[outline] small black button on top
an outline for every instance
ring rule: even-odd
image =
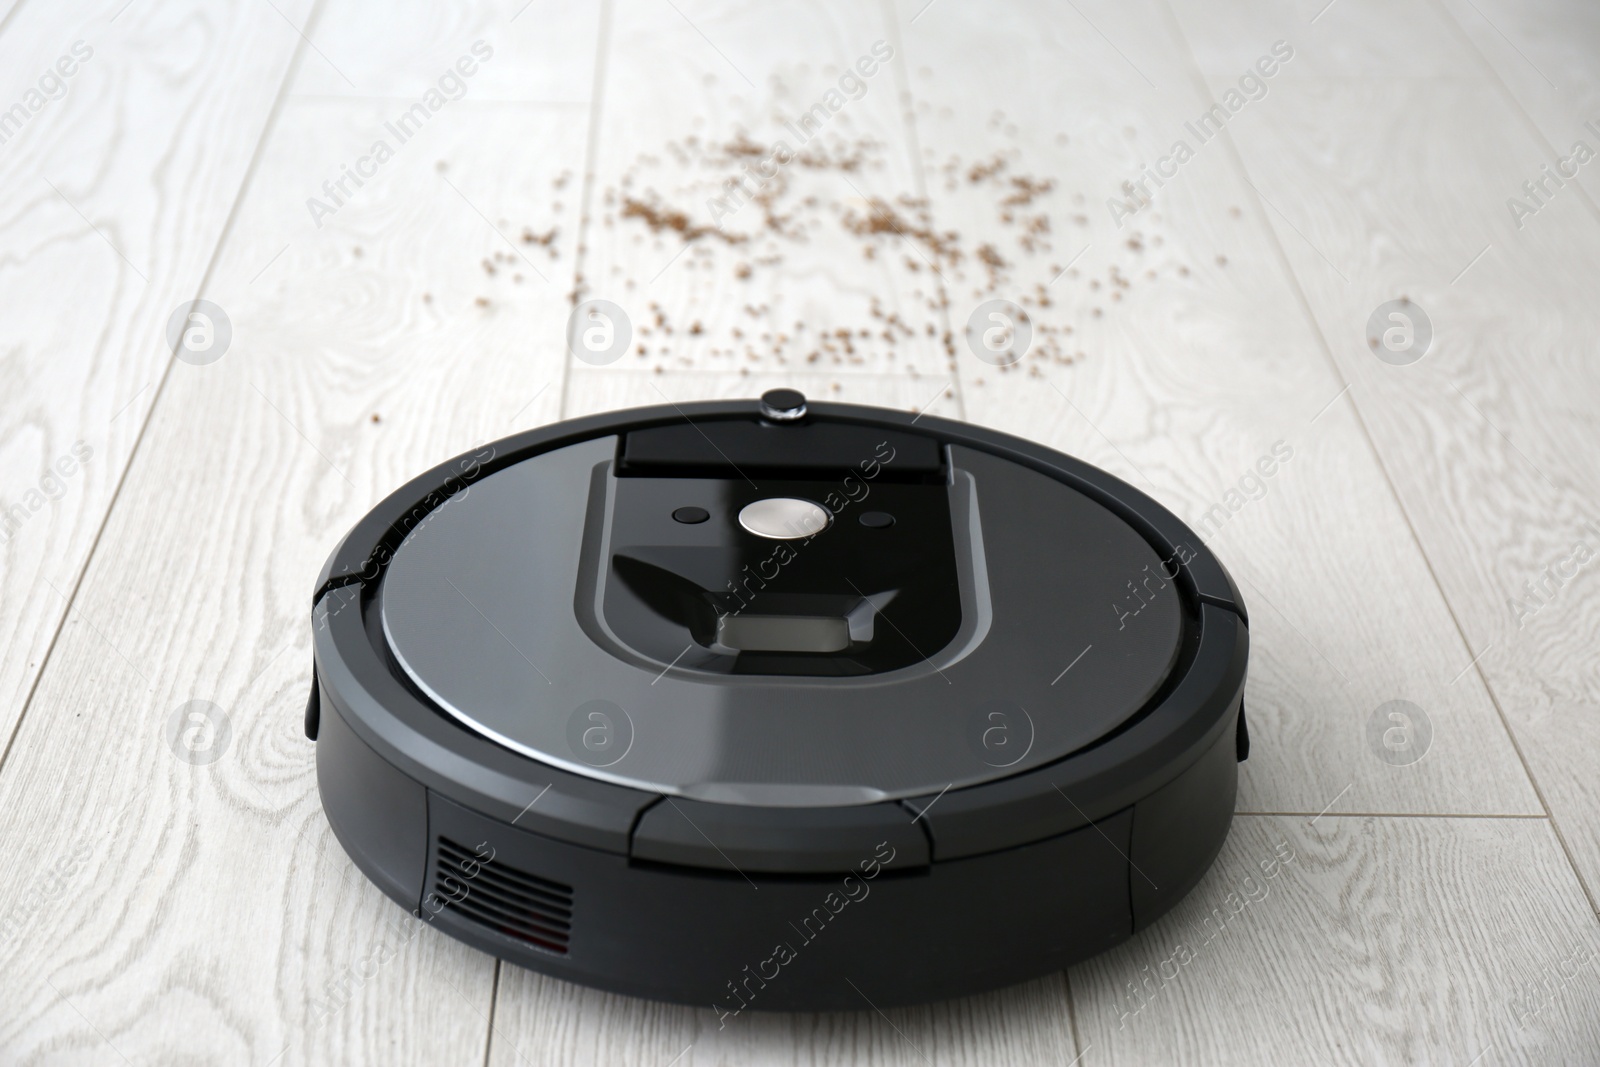
[[[709,520],[709,513],[706,509],[695,506],[686,506],[676,509],[672,514],[672,518],[680,523],[689,524],[697,524]]]
[[[797,390],[784,388],[770,390],[762,394],[760,401],[761,415],[769,420],[781,422],[792,422],[803,418],[807,414],[806,399],[802,393]]]
[[[878,511],[870,511],[859,514],[858,521],[860,525],[870,528],[880,529],[892,526],[895,522],[894,516],[886,512]]]

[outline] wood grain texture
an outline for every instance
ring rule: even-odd
[[[1538,137],[1433,8],[1417,8],[1393,48],[1449,52],[1471,76],[1452,80],[1382,79],[1367,69],[1280,85],[1282,107],[1237,130],[1238,147],[1253,182],[1284,214],[1272,219],[1332,356],[1353,384],[1351,395],[1464,636],[1460,666],[1484,677],[1591,896],[1600,884],[1600,770],[1594,742],[1600,727],[1600,602],[1592,593],[1592,571],[1574,559],[1580,544],[1596,549],[1595,420],[1589,398],[1600,385],[1600,371],[1589,354],[1597,323],[1587,282],[1595,273],[1597,218],[1582,196],[1556,197],[1519,230],[1503,205],[1542,154]],[[1397,367],[1373,358],[1363,326],[1378,304],[1403,296],[1422,309],[1432,322],[1433,343],[1421,361]],[[1209,73],[1238,66],[1245,58],[1200,11],[1179,12]],[[1318,24],[1354,55],[1358,26]],[[1348,283],[1334,275],[1325,259],[1341,266]],[[1570,573],[1542,577],[1554,565]]]
[[[1239,816],[1217,864],[1177,909],[1126,944],[1070,971],[1070,982],[1088,1063],[1366,1064],[1591,1063],[1600,1055],[1600,977],[1592,963],[1600,938],[1564,855],[1546,820],[1328,817],[1313,822],[1303,817]]]
[[[819,1014],[750,1013],[722,1021],[713,1010],[661,1004],[600,993],[506,966],[502,972],[491,1064],[500,1067],[556,1061],[573,1067],[622,1063],[703,1067],[873,1063],[886,1065],[1069,1064],[1076,1058],[1068,1014],[1064,976],[1058,975],[987,995],[923,1007],[877,1012],[863,1001],[862,1011]]]
[[[472,99],[527,102],[574,107],[568,120],[580,127],[586,122],[591,90],[593,52],[576,43],[596,34],[599,5],[562,3],[557,0],[517,0],[513,3],[440,4],[417,0],[380,4],[367,0],[337,0],[319,17],[314,40],[322,55],[309,57],[291,90],[295,96],[380,97],[411,103],[458,61],[476,40],[489,44],[496,54],[467,79],[466,96]],[[571,43],[572,54],[552,57],[551,46]],[[582,158],[562,160],[570,166]]]
[[[1582,140],[1589,149],[1600,151],[1600,136],[1588,123],[1600,124],[1600,12],[1591,5],[1563,0],[1538,0],[1516,3],[1476,0],[1471,5],[1458,0],[1435,0],[1457,27],[1460,37],[1502,85],[1514,109],[1521,112],[1542,137],[1545,150],[1538,159],[1530,159],[1528,178],[1533,178],[1541,163],[1555,166],[1561,158],[1570,156],[1575,142]],[[1545,190],[1556,197],[1584,189],[1592,202],[1600,192],[1600,177],[1586,163],[1560,186],[1550,183]],[[1539,206],[1522,194],[1524,204]]]
[[[305,201],[374,142],[399,105],[387,99],[292,98],[279,114],[205,295],[228,311],[234,343],[218,363],[176,367],[84,583],[74,622],[63,633],[0,787],[4,843],[15,860],[0,877],[4,900],[31,901],[4,943],[0,993],[13,1006],[0,1023],[8,1063],[127,1057],[138,1062],[351,1063],[482,1063],[486,1050],[495,961],[415,926],[352,867],[323,819],[300,715],[309,681],[308,585],[340,534],[394,486],[452,453],[555,416],[579,210],[570,166],[583,155],[585,131],[565,108],[466,98],[448,104],[318,228]],[[194,767],[174,757],[162,732],[175,709],[197,697],[221,706],[232,735],[218,762]],[[585,80],[595,53],[595,21],[582,35],[543,42],[540,61]],[[548,245],[521,240],[522,227],[556,235]],[[106,654],[99,633],[114,641],[122,656]]]
[[[56,644],[0,775],[0,1060],[9,1063],[668,1064],[1575,1063],[1600,1061],[1599,884],[1600,618],[1587,565],[1519,617],[1506,601],[1583,542],[1600,551],[1593,464],[1595,207],[1571,186],[1517,231],[1504,207],[1594,89],[1587,16],[1550,2],[1261,3],[1005,4],[686,3],[393,5],[331,0],[315,20],[278,0],[215,13],[147,0],[85,19],[34,2],[0,15],[0,54],[15,71],[94,30],[95,60],[0,153],[0,279],[9,298],[0,354],[0,465],[22,481],[96,424],[107,445],[0,553],[0,623],[18,626],[0,667],[8,731],[53,634]],[[1117,950],[1060,975],[967,1000],[904,1010],[742,1018],[612,996],[534,975],[414,926],[352,866],[325,823],[299,713],[308,683],[307,586],[337,537],[395,485],[474,444],[566,415],[757,393],[780,384],[820,397],[970,418],[1069,450],[1147,490],[1201,530],[1237,576],[1252,610],[1251,757],[1241,774],[1240,815],[1217,865],[1177,910]],[[1277,38],[1294,41],[1296,59],[1120,229],[1105,204]],[[175,363],[156,400],[166,313],[199,291],[231,316],[233,347],[209,367]],[[1433,349],[1413,367],[1379,364],[1362,337],[1372,307],[1404,293],[1433,316]],[[968,315],[995,296],[1026,305],[1039,333],[1020,367],[985,364],[966,343]],[[1422,705],[1434,731],[1425,759],[1391,766],[1367,733],[1376,706],[1398,696]],[[601,365],[568,354],[575,301],[617,302],[635,333],[623,358]],[[218,762],[192,767],[168,748],[168,720],[192,698],[220,705],[232,733]],[[389,129],[480,39],[495,51],[402,145]],[[718,207],[726,185],[783,139],[801,156]],[[361,184],[327,192],[382,138],[395,150]],[[1545,94],[1515,70],[1518,47],[1572,94]],[[894,50],[855,91],[840,79],[880,40]],[[49,190],[46,174],[150,281],[149,285]],[[820,103],[828,114],[804,146],[788,127]],[[1245,480],[1279,440],[1294,450],[1269,476]],[[301,53],[266,136],[289,53]]]
[[[53,639],[157,392],[156,383],[173,356],[164,336],[169,315],[199,290],[299,39],[269,7],[205,8],[158,0],[119,17],[70,5],[24,4],[7,13],[0,39],[0,111],[0,284],[8,310],[0,330],[0,531],[0,632],[8,636],[7,654],[0,663],[0,737],[9,740]],[[281,6],[291,18],[305,19],[312,3],[298,0]],[[114,647],[102,642],[102,654],[116,658]]]
[[[1246,701],[1256,747],[1242,771],[1240,810],[1393,812],[1534,813],[1539,804],[1480,680],[1455,678],[1469,658],[1373,450],[1350,415],[1341,377],[1328,361],[1276,254],[1275,237],[1251,206],[1254,195],[1221,145],[1200,142],[1185,128],[1208,104],[1183,76],[1192,63],[1160,5],[1083,5],[1079,20],[1044,20],[1028,5],[934,8],[908,32],[906,46],[935,212],[943,227],[992,235],[1005,271],[958,267],[950,317],[959,325],[988,299],[1013,299],[1032,318],[1036,344],[1017,366],[996,368],[963,345],[961,368],[969,416],[1054,445],[1113,471],[1168,505],[1209,542],[1236,576],[1251,612],[1252,662]],[[1396,767],[1374,750],[1367,725],[1382,705],[1400,698],[1422,707],[1433,725],[1431,748],[1422,761]],[[1113,218],[1106,202],[1182,137],[1196,154],[1132,217]],[[1028,228],[1003,221],[1007,210],[1049,218],[1049,247],[1027,247]],[[1017,40],[1032,34],[1025,79],[1004,62]],[[1016,189],[1054,185],[1015,209]],[[993,178],[971,168],[990,159],[1005,164]],[[1081,104],[1064,122],[1055,100]],[[1241,67],[1272,46],[1263,36]],[[987,101],[979,113],[960,105],[969,98]],[[1275,107],[1271,91],[1254,109]]]
[[[893,50],[891,30],[872,5],[707,3],[684,7],[624,0],[616,5],[599,115],[594,197],[580,297],[615,301],[633,321],[635,345],[617,367],[780,373],[872,374],[926,379],[929,394],[952,381],[937,267],[942,259],[911,235],[926,223],[917,204],[917,183],[896,81],[900,59],[875,60],[873,48]],[[847,96],[838,88],[847,71],[859,87]],[[870,78],[854,73],[863,57],[875,64]],[[743,191],[730,194],[726,183],[743,178]]]

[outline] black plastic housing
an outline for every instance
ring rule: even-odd
[[[1177,518],[1138,490],[1078,460],[1010,436],[950,421],[845,405],[811,404],[813,418],[969,445],[1048,474],[1100,502],[1134,528],[1163,557],[1184,559],[1176,580],[1183,596],[1183,640],[1177,664],[1145,708],[1112,734],[1056,762],[973,787],[899,801],[843,807],[765,808],[668,797],[563,770],[505,749],[444,715],[401,677],[388,656],[372,603],[388,559],[408,531],[453,494],[493,471],[552,447],[604,434],[657,432],[691,459],[714,466],[682,428],[688,420],[750,419],[757,402],[734,401],[624,411],[550,426],[500,441],[421,475],[378,505],[340,543],[317,581],[313,607],[315,673],[305,727],[316,743],[319,787],[330,823],[353,861],[393,900],[463,941],[541,972],[619,992],[709,1006],[726,1015],[748,1010],[826,1010],[913,1003],[967,994],[1055,971],[1113,946],[1169,910],[1205,873],[1227,837],[1246,742],[1241,710],[1249,636],[1237,591],[1222,565]]]

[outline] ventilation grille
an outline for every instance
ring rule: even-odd
[[[573,892],[570,886],[520,871],[493,857],[483,858],[477,851],[442,837],[438,838],[433,892],[444,906],[475,923],[560,955],[567,954],[570,938]]]

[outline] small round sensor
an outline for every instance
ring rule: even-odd
[[[696,506],[684,506],[673,511],[672,518],[679,523],[688,524],[698,524],[709,520],[709,513],[706,509]]]
[[[750,533],[770,539],[786,540],[810,537],[824,530],[831,521],[828,511],[814,502],[797,498],[775,497],[757,501],[745,506],[739,513],[739,524]]]

